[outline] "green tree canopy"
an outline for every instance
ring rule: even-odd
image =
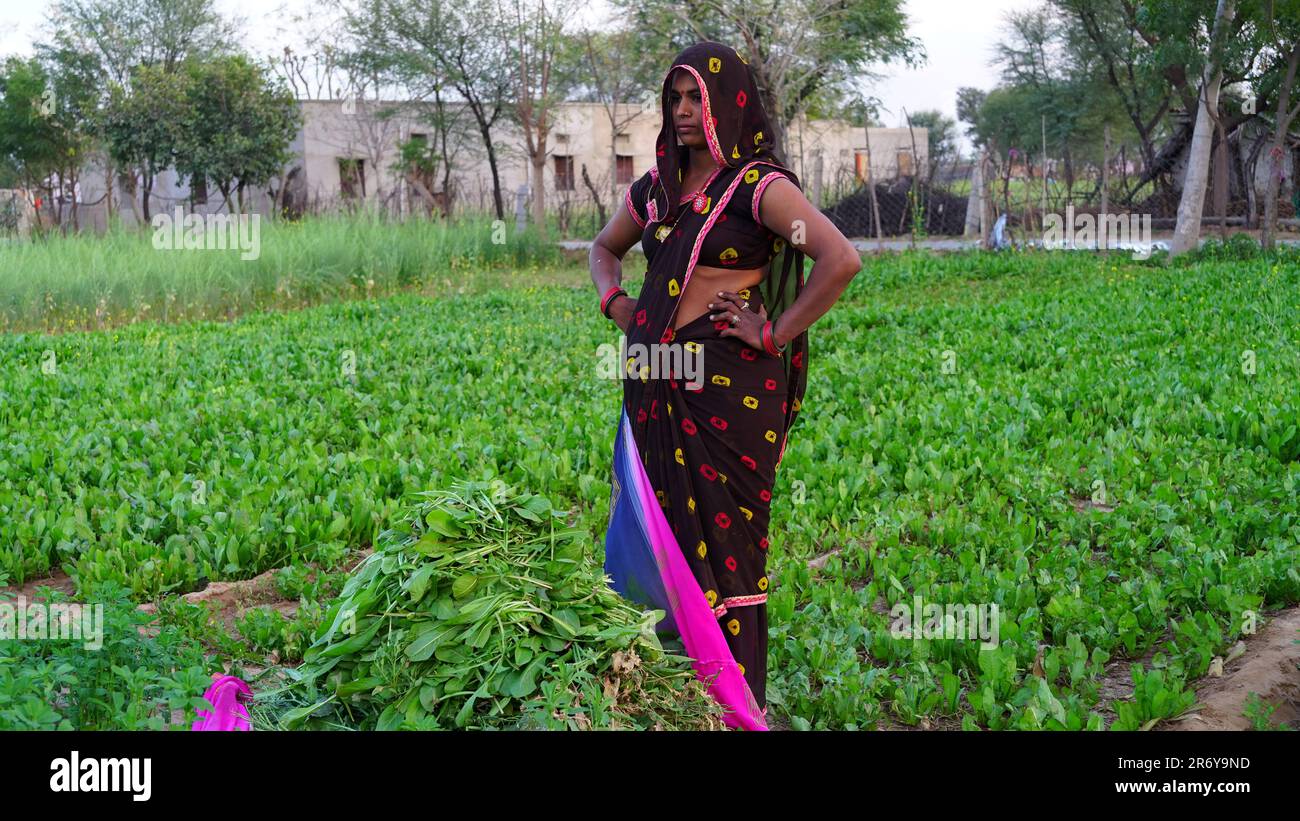
[[[289,158],[289,146],[301,124],[299,108],[291,93],[266,69],[241,56],[231,56],[187,64],[186,121],[176,150],[175,163],[178,170],[192,178],[213,180],[230,207],[232,194],[249,186],[261,186],[279,174]]]

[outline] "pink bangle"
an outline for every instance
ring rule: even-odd
[[[602,314],[609,318],[608,309],[614,299],[620,295],[627,296],[626,291],[619,286],[615,285],[606,291],[601,300],[600,309]]]
[[[773,327],[773,323],[769,321],[762,326],[760,334],[761,340],[765,351],[770,355],[774,357],[781,357],[784,353],[784,348],[775,346]]]

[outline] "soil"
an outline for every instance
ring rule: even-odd
[[[1101,512],[1109,513],[1115,511],[1115,506],[1103,503],[1097,503],[1088,498],[1071,497],[1070,502],[1075,511],[1081,513],[1090,510],[1097,510]]]
[[[1134,688],[1131,671],[1131,667],[1135,662],[1144,670],[1149,669],[1151,660],[1161,647],[1173,637],[1172,631],[1166,628],[1165,634],[1158,640],[1139,658],[1119,657],[1107,662],[1104,668],[1104,674],[1099,683],[1099,702],[1098,709],[1104,718],[1104,726],[1108,729],[1118,716],[1113,706],[1116,701],[1132,700]],[[1118,652],[1124,652],[1121,644]]]
[[[277,610],[286,617],[292,617],[298,608],[300,601],[284,599],[276,590],[273,577],[277,571],[272,569],[250,579],[226,582],[211,582],[200,590],[184,594],[180,598],[191,604],[206,603],[214,616],[232,633],[239,618],[250,608],[259,607]],[[38,587],[47,586],[72,596],[76,593],[75,582],[61,570],[57,570],[47,578],[30,580],[19,586],[0,587],[0,593],[10,592],[15,596],[21,595],[30,603],[41,599],[36,593]],[[343,569],[350,572],[374,550],[367,547],[351,556]],[[141,611],[152,614],[156,611],[156,603],[147,602],[139,605]]]
[[[1250,693],[1256,693],[1263,702],[1276,708],[1269,720],[1272,727],[1283,721],[1291,728],[1300,728],[1300,642],[1300,605],[1265,617],[1269,619],[1257,634],[1245,639],[1245,654],[1224,664],[1222,676],[1206,676],[1197,686],[1197,706],[1180,718],[1158,725],[1163,730],[1250,730],[1254,725],[1244,714]]]
[[[75,583],[68,575],[61,570],[55,570],[51,576],[40,579],[29,580],[21,585],[0,587],[0,593],[9,592],[16,596],[21,596],[28,602],[40,601],[42,597],[36,595],[36,590],[41,587],[50,587],[71,597],[75,592]]]

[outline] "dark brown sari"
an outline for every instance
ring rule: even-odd
[[[682,51],[662,81],[663,125],[658,138],[656,166],[630,188],[626,204],[643,229],[643,248],[652,255],[627,336],[627,346],[670,343],[700,353],[704,377],[697,390],[680,378],[651,378],[630,361],[624,381],[624,412],[636,451],[656,500],[697,585],[718,626],[760,715],[765,712],[769,521],[776,471],[804,392],[808,347],[807,332],[790,341],[783,358],[775,358],[735,337],[719,336],[726,323],[709,320],[710,311],[673,330],[678,306],[696,265],[720,266],[739,257],[753,258],[756,244],[770,250],[771,272],[758,287],[741,293],[755,312],[764,304],[772,321],[794,300],[803,284],[803,252],[763,227],[758,220],[758,198],[770,180],[783,176],[798,185],[798,179],[778,158],[752,73],[736,50],[715,42],[701,42]],[[705,138],[718,169],[699,196],[681,201],[681,178],[690,153],[677,143],[669,96],[675,70],[689,70],[701,87]],[[620,591],[656,604],[686,593],[645,594],[658,581],[640,579],[613,525],[606,539],[607,569]],[[720,221],[726,221],[727,246],[715,260],[706,251],[720,242],[705,243]]]

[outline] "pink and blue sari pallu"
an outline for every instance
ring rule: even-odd
[[[700,679],[711,682],[709,691],[728,711],[723,720],[729,727],[752,730],[767,730],[766,720],[729,648],[717,619],[678,545],[638,456],[627,415],[622,413],[615,446],[612,510],[606,541],[605,569],[619,594],[646,607],[662,610],[666,614],[656,627],[656,633],[678,633]]]

